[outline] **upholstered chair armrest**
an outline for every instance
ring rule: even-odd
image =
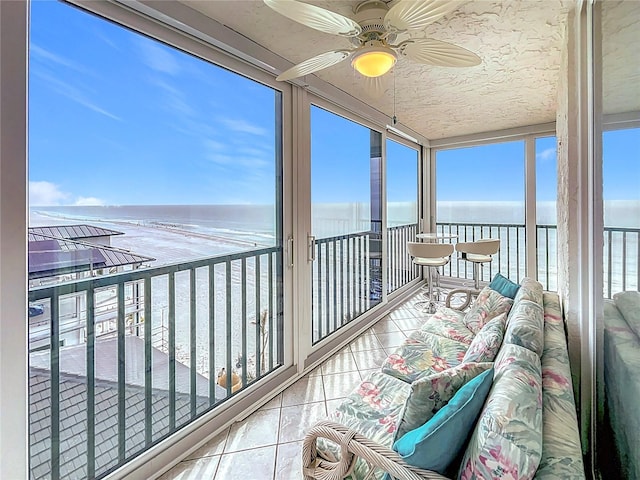
[[[362,458],[370,464],[387,472],[394,478],[405,480],[448,480],[447,478],[435,472],[424,470],[408,465],[395,451],[374,442],[343,425],[329,421],[322,421],[317,423],[309,430],[304,439],[302,456],[304,480],[341,480],[350,474],[353,469],[358,458]],[[319,456],[316,447],[316,441],[317,437],[323,437],[339,445],[341,452],[339,461],[333,462]]]

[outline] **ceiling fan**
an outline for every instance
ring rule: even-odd
[[[378,77],[388,72],[394,65],[400,55],[420,64],[450,67],[468,67],[480,64],[481,60],[477,55],[462,47],[434,39],[418,38],[408,38],[395,45],[401,35],[418,30],[434,22],[457,9],[464,2],[452,0],[400,0],[391,7],[381,0],[367,0],[359,4],[354,10],[354,20],[326,9],[294,0],[263,0],[266,5],[282,15],[316,30],[349,38],[355,48],[334,50],[317,55],[294,66],[279,75],[276,80],[285,81],[312,73],[334,65],[348,58],[352,58],[352,66],[363,75],[369,77]]]

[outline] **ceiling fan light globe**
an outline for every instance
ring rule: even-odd
[[[382,47],[379,48],[365,49],[356,55],[352,61],[352,65],[361,75],[368,77],[378,77],[388,72],[396,63],[397,57],[393,50]]]

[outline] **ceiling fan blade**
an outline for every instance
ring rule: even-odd
[[[474,53],[464,48],[450,43],[432,39],[411,39],[399,45],[397,49],[400,54],[416,62],[429,65],[449,67],[469,67],[481,64],[481,58]]]
[[[312,73],[334,65],[342,61],[350,56],[352,52],[348,50],[338,50],[323,53],[302,62],[292,67],[279,75],[276,80],[281,81],[285,81]]]
[[[410,0],[402,0],[389,9],[384,19],[384,24],[388,31],[393,32],[400,32],[412,29],[420,29],[436,21],[442,17],[455,10],[464,2],[460,0],[426,0],[422,1]]]
[[[326,33],[340,35],[346,37],[354,37],[359,35],[362,31],[360,25],[351,19],[323,8],[293,0],[263,0],[265,4],[277,12],[284,16],[309,27]]]

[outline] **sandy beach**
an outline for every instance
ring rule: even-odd
[[[122,232],[124,234],[111,237],[111,245],[138,254],[155,258],[150,267],[186,262],[193,260],[258,249],[267,246],[239,239],[212,235],[182,229],[176,226],[156,224],[139,224],[122,221],[82,221],[32,212],[30,219],[30,226],[68,225],[85,223]],[[234,365],[242,353],[242,273],[240,260],[231,263],[231,324],[227,325],[226,264],[221,264],[215,267],[215,373],[227,365],[226,341],[229,334],[232,341],[231,358]],[[196,363],[198,372],[209,377],[209,276],[208,267],[196,269]],[[191,296],[190,291],[190,271],[175,274],[175,309],[176,359],[189,366],[191,360],[190,335],[191,328],[190,321]],[[165,351],[168,347],[169,304],[168,293],[168,275],[160,275],[152,278],[152,307],[150,316],[141,311],[145,325],[151,325],[155,346]],[[256,310],[256,278],[255,257],[246,260],[246,338],[248,364],[255,365],[256,327],[255,320],[259,314]],[[268,308],[268,257],[262,255],[260,269],[260,312]],[[113,298],[113,303],[104,307],[114,311],[115,326],[115,288],[100,295]],[[145,364],[142,357],[139,364]]]

